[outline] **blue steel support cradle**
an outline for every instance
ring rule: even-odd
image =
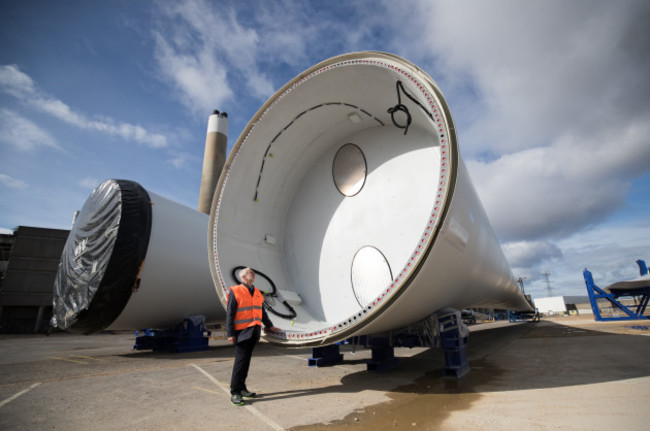
[[[367,363],[367,371],[382,372],[399,367],[399,358],[395,357],[394,347],[438,346],[442,348],[445,358],[445,366],[443,370],[443,378],[450,378],[459,379],[470,371],[469,363],[465,351],[468,339],[468,332],[462,321],[460,311],[446,309],[439,312],[435,317],[435,325],[439,330],[439,335],[433,336],[437,341],[425,340],[417,334],[407,329],[395,332],[380,334],[359,336],[331,345],[312,348],[312,357],[308,359],[308,366],[317,367],[335,365],[343,362],[343,356],[340,352],[340,344],[349,344],[371,348],[371,358]]]
[[[438,322],[440,329],[440,343],[445,355],[446,366],[443,369],[443,378],[459,379],[470,371],[469,361],[466,356],[465,350],[468,340],[468,335],[461,330],[463,325],[459,312],[438,315]]]
[[[539,311],[536,307],[532,313],[527,311],[521,312],[512,310],[508,310],[508,319],[509,323],[524,322],[530,322],[528,321],[536,322],[540,321]]]
[[[136,332],[135,350],[146,350],[176,352],[176,353],[187,352],[201,351],[209,349],[209,337],[212,333],[206,330],[202,320],[188,318],[174,327],[163,330],[147,329]]]
[[[331,345],[312,348],[312,357],[308,359],[308,366],[313,367],[318,367],[335,365],[343,363],[343,354],[340,354],[340,344],[348,344],[361,345],[366,347],[371,346],[371,358],[367,364],[367,370],[380,372],[397,367],[399,364],[399,358],[394,357],[394,348],[391,336],[374,336],[360,336]]]
[[[394,357],[394,348],[391,335],[386,336],[373,336],[370,338],[371,354],[371,359],[367,364],[367,370],[380,372],[395,368],[399,365],[399,358]]]
[[[339,364],[343,362],[343,354],[340,354],[340,343],[335,344],[322,347],[318,347],[312,348],[312,358],[308,358],[308,366],[313,367],[318,367],[334,365]]]
[[[634,291],[628,291],[617,293],[608,293],[599,287],[594,283],[592,273],[585,268],[583,274],[593,313],[596,321],[612,321],[649,319],[644,315],[650,298],[650,287],[645,289],[641,289]],[[625,313],[625,316],[609,317],[602,317],[598,304],[598,299],[604,299],[610,302],[616,308]],[[624,305],[617,299],[624,296],[630,296],[639,297],[640,299],[635,309]],[[641,276],[647,274],[648,270],[643,260],[637,260],[636,262],[639,266]]]

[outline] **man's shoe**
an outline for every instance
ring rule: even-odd
[[[249,391],[245,389],[246,390],[242,390],[241,393],[242,397],[247,398],[254,398],[256,397],[256,393],[252,392]]]
[[[231,403],[234,405],[239,406],[243,406],[244,404],[244,402],[241,394],[232,394],[231,397]]]

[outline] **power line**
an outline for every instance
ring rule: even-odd
[[[542,273],[545,279],[547,287],[547,293],[548,297],[552,297],[552,290],[551,285],[549,279],[550,272],[548,270],[544,269]]]
[[[525,276],[517,278],[517,282],[519,283],[522,293],[525,295],[524,283],[523,282],[527,277]]]

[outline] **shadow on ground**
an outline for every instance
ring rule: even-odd
[[[384,383],[419,375],[417,383],[398,390],[417,393],[446,392],[451,390],[472,391],[479,387],[481,392],[512,390],[536,389],[606,382],[650,376],[650,361],[645,360],[650,356],[650,337],[643,335],[617,334],[567,326],[547,321],[508,326],[471,333],[466,353],[470,362],[471,371],[460,381],[442,379],[442,369],[445,365],[442,349],[429,349],[410,357],[400,357],[400,367],[381,373],[361,371],[346,375],[336,387],[336,391],[359,391],[365,385],[371,384],[373,389],[383,389]],[[231,345],[211,346],[208,351],[177,354],[173,353],[142,351],[120,355],[127,358],[179,360],[216,359],[232,359],[234,353]],[[257,346],[253,356],[260,358],[290,354],[310,356],[312,349],[295,349],[287,350],[264,343]],[[370,353],[366,350],[364,357],[351,359],[349,354],[345,353],[343,366],[363,364]],[[396,356],[400,355],[400,349],[396,349]]]
[[[400,368],[381,374],[362,372],[346,375],[339,386],[318,389],[318,394],[333,391],[344,393],[373,389],[385,390],[392,400],[348,415],[345,419],[329,423],[292,428],[292,430],[314,431],[334,427],[365,430],[382,429],[389,425],[394,429],[436,429],[453,412],[468,409],[486,393],[564,387],[624,380],[650,376],[650,363],[646,359],[650,354],[650,336],[619,334],[577,328],[546,321],[486,330],[470,334],[467,353],[472,371],[459,381],[442,379],[443,358],[440,349],[430,349],[409,358],[401,358]],[[413,377],[413,383],[391,389],[384,389],[376,380],[404,374],[405,370]]]

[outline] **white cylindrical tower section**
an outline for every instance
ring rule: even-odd
[[[391,54],[362,51],[325,60],[290,81],[266,102],[248,124],[231,152],[215,194],[210,215],[210,268],[220,298],[224,304],[229,287],[238,282],[234,268],[248,265],[265,276],[257,278],[258,286],[269,294],[266,298],[273,323],[283,331],[267,336],[270,341],[289,346],[325,345],[353,336],[402,328],[447,307],[462,308],[476,306],[524,309],[530,308],[519,290],[460,157],[454,125],[445,100],[433,80],[413,64]]]
[[[106,329],[122,329],[167,328],[181,322],[186,317],[204,315],[207,323],[225,321],[225,312],[213,288],[208,266],[206,242],[208,216],[148,191],[135,182],[126,180],[107,180],[95,189],[85,203],[71,230],[65,245],[55,280],[53,306],[53,326],[76,332],[91,333]]]
[[[209,118],[207,130],[202,173],[199,197],[198,210],[205,214],[209,214],[212,199],[220,175],[226,160],[228,125],[227,113],[215,110]]]

